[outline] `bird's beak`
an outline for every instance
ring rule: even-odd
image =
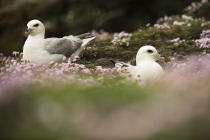
[[[26,36],[28,36],[33,30],[34,29],[28,28],[25,33]]]
[[[163,56],[162,58],[160,54],[156,54],[154,57],[156,61],[164,62],[162,61],[164,61],[164,57]]]

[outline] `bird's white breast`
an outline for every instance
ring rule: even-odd
[[[42,37],[37,36],[33,37],[29,36],[26,41],[23,48],[23,60],[27,60],[31,62],[33,62],[39,64],[48,64],[52,61],[56,62],[61,61],[62,61],[63,55],[57,54],[53,54],[53,55],[48,53],[44,48],[43,43],[44,45],[44,39],[40,38]]]
[[[141,76],[141,79],[147,81],[153,81],[159,79],[163,74],[163,70],[162,68],[157,62],[153,61],[144,61],[140,63],[139,63],[137,67],[137,69],[138,69]]]

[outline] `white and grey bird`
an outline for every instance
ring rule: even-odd
[[[142,83],[150,83],[150,82],[158,80],[163,74],[163,68],[155,61],[163,59],[162,58],[158,53],[158,51],[152,46],[142,46],[138,51],[136,57],[136,66],[134,66],[128,63],[121,62],[117,62],[115,65],[120,73],[128,78],[132,80],[138,81]]]
[[[34,63],[41,64],[48,64],[53,61],[56,62],[62,62],[63,58],[66,57],[71,57],[71,61],[72,60],[77,56],[81,53],[80,52],[84,49],[88,42],[94,39],[95,37],[90,35],[89,33],[82,34],[82,35],[75,36],[69,35],[71,36],[66,36],[62,38],[45,38],[45,27],[41,21],[35,19],[28,22],[27,26],[28,28],[26,34],[28,36],[23,47],[23,60],[26,60]]]

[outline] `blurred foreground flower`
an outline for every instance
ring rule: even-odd
[[[1,114],[0,121],[1,123],[0,128],[1,132],[0,139],[13,139],[14,137],[18,139],[50,139],[55,137],[61,139],[139,139],[148,140],[161,139],[163,135],[167,139],[178,137],[181,139],[192,139],[196,136],[199,139],[207,139],[209,136],[210,125],[209,120],[210,111],[209,110],[210,88],[209,84],[210,80],[210,65],[209,67],[210,59],[208,55],[196,56],[189,57],[182,61],[174,60],[167,64],[165,74],[161,80],[148,86],[137,86],[135,83],[127,82],[122,83],[122,80],[105,79],[105,75],[116,75],[116,69],[107,68],[105,69],[99,66],[95,69],[88,69],[83,65],[72,63],[53,64],[52,66],[37,65],[30,63],[15,62],[10,60],[2,69],[1,74],[1,79],[0,90],[0,110]],[[79,76],[82,72],[87,73],[91,72],[91,74]],[[93,78],[98,73],[99,77]],[[7,71],[5,69],[12,69]],[[42,134],[40,136],[40,129]]]

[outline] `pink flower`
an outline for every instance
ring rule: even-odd
[[[191,20],[192,22],[193,18],[191,16],[183,15],[182,15],[182,18],[186,20]]]
[[[112,41],[111,41],[114,45],[118,44],[123,45],[121,44],[126,44],[128,47],[129,43],[128,43],[130,39],[130,36],[131,38],[132,34],[127,33],[123,31],[123,32],[118,33],[120,34],[116,33],[115,32],[114,37]]]
[[[187,24],[184,22],[175,21],[174,20],[173,25],[177,26],[181,26]]]
[[[196,45],[200,47],[201,48],[210,48],[210,30],[203,30],[201,34],[200,33],[201,38],[196,40],[195,41]]]
[[[180,40],[179,36],[178,38],[176,38],[172,40],[170,40],[170,42],[174,42],[175,43],[180,41]]]
[[[170,29],[170,25],[169,27],[167,24],[162,25],[158,24],[154,24],[154,27],[160,29]]]
[[[203,30],[200,36],[203,37],[210,38],[210,30]]]
[[[201,0],[201,3],[207,3],[209,1],[207,0]]]
[[[203,38],[195,40],[196,45],[200,47],[201,48],[210,48],[210,38]]]
[[[206,26],[210,24],[210,21],[208,21],[203,23],[202,22],[201,27],[202,27]]]
[[[86,68],[81,71],[85,74],[90,74],[90,70],[87,68]]]

